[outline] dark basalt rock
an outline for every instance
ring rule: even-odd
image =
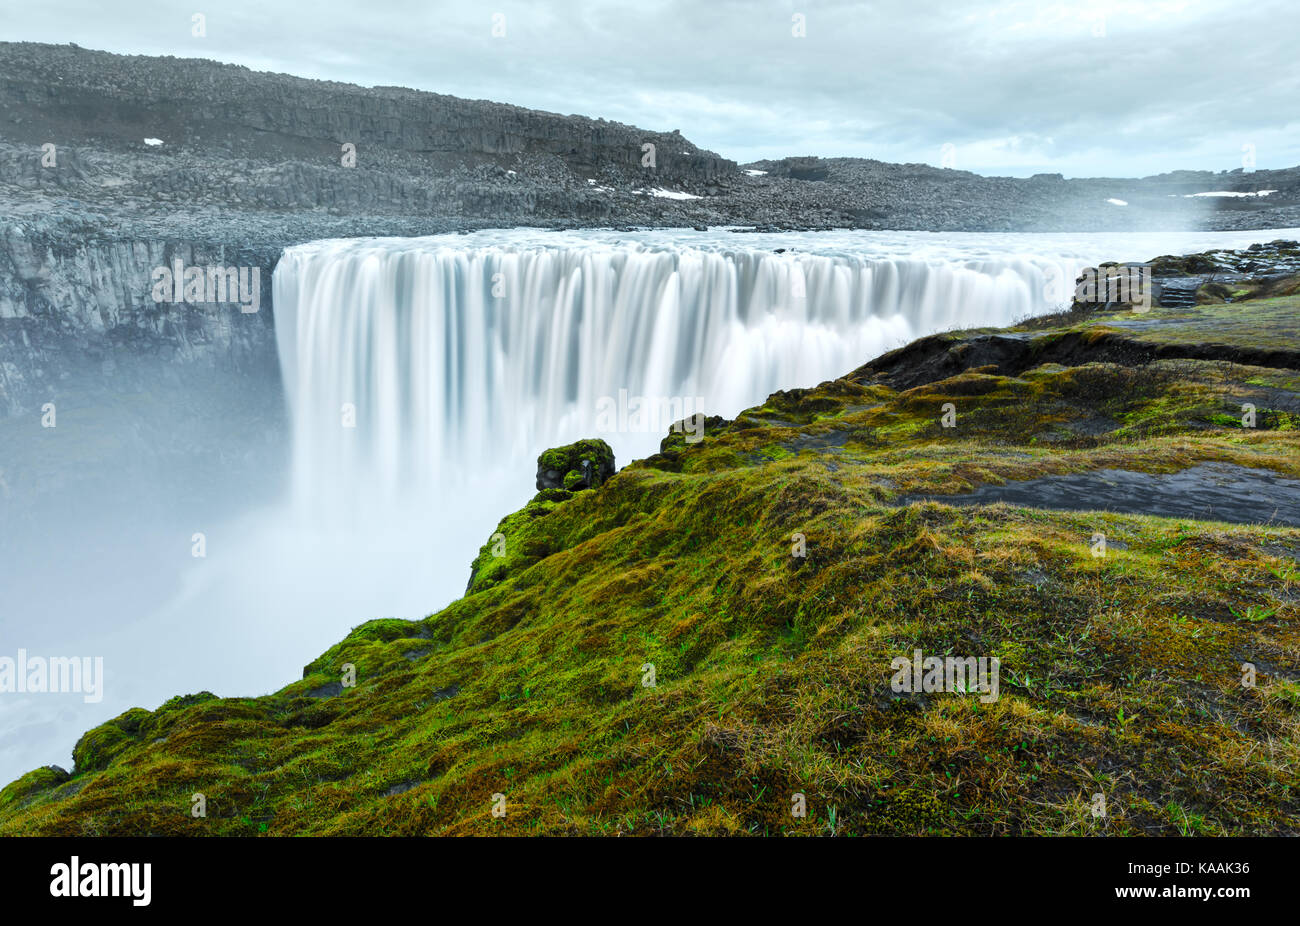
[[[671,426],[667,435],[660,443],[660,454],[669,453],[680,450],[728,427],[732,422],[720,416],[707,416],[697,414],[676,422]]]
[[[561,490],[572,492],[599,486],[616,473],[614,453],[607,443],[600,439],[587,439],[562,447],[547,450],[539,456],[535,487],[540,491]]]

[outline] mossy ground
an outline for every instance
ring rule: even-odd
[[[508,551],[469,595],[422,621],[372,620],[310,664],[303,679],[261,699],[177,699],[155,712],[135,711],[86,735],[72,780],[30,775],[0,792],[0,834],[1177,834],[1300,834],[1300,530],[1103,513],[901,502],[909,492],[952,492],[989,482],[1111,467],[1170,472],[1203,461],[1231,462],[1300,477],[1299,371],[1200,358],[1138,364],[1041,365],[1011,376],[980,368],[901,391],[864,376],[774,396],[694,446],[673,444],[592,490],[540,502],[502,522]],[[1027,330],[1034,339],[1092,330],[1220,343],[1218,311],[1235,310],[1234,323],[1295,350],[1298,335],[1261,302],[1165,315],[1157,309],[1129,332],[1122,317]],[[992,704],[958,694],[894,693],[890,660],[920,648],[928,654],[999,656],[1002,696]],[[1258,427],[1241,427],[1241,403],[1259,406]],[[807,795],[807,818],[790,816],[793,793]],[[1090,540],[1099,531],[1110,541],[1106,557],[1094,556]],[[208,817],[191,817],[193,794],[206,795]],[[944,404],[955,408],[956,427],[941,427]],[[493,795],[505,795],[506,816],[493,817]],[[347,663],[355,667],[356,686],[340,687]],[[1094,816],[1094,794],[1105,795],[1106,816]],[[1243,685],[1243,664],[1255,666],[1255,685]]]

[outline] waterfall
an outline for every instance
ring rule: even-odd
[[[299,504],[318,509],[361,509],[445,496],[490,470],[509,480],[519,501],[529,493],[538,452],[583,437],[604,437],[614,447],[619,464],[655,452],[671,421],[622,418],[623,430],[611,432],[599,410],[631,398],[680,410],[732,416],[780,389],[812,385],[845,374],[883,351],[930,332],[956,327],[1004,325],[1065,301],[1082,261],[1011,255],[942,260],[873,255],[844,248],[822,252],[763,249],[710,240],[627,240],[592,234],[548,242],[538,234],[499,234],[485,243],[464,237],[332,240],[289,248],[274,273],[275,330],[293,422],[293,490]]]

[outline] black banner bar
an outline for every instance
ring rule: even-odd
[[[672,908],[771,911],[771,904],[785,900],[827,909],[849,904],[864,912],[906,908],[918,914],[957,912],[963,899],[1010,905],[1040,902],[1075,911],[1115,910],[1184,911],[1193,906],[1225,914],[1295,897],[1296,841],[1283,839],[1199,838],[1157,840],[1012,838],[980,840],[932,838],[800,839],[366,839],[331,838],[219,840],[37,838],[0,840],[3,893],[11,908],[115,909],[129,916],[161,911],[333,913],[414,904],[439,913],[438,900],[538,913],[554,903],[559,908],[633,912],[642,904],[671,904]]]

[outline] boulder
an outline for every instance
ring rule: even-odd
[[[613,450],[602,439],[587,439],[565,446],[547,450],[539,456],[536,477],[536,488],[540,491],[561,489],[572,492],[599,486],[616,472]]]
[[[29,772],[0,790],[0,807],[15,801],[49,790],[70,780],[70,773],[58,766],[47,766]]]

